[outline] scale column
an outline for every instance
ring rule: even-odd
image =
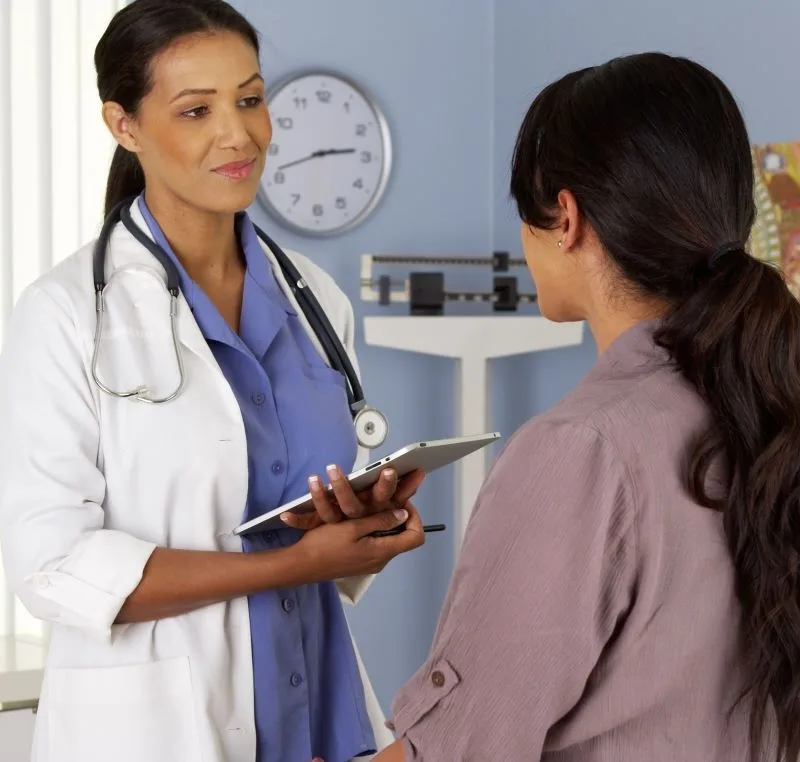
[[[459,406],[460,434],[465,436],[483,434],[489,430],[488,358],[480,356],[468,355],[458,359],[459,385]],[[457,464],[455,527],[456,553],[460,548],[468,521],[486,474],[487,449],[482,449],[460,460]]]

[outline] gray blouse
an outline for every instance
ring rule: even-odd
[[[719,514],[698,506],[686,492],[686,464],[691,442],[708,421],[708,408],[652,341],[653,322],[643,322],[628,330],[607,349],[581,384],[550,411],[526,423],[507,443],[480,492],[442,611],[428,660],[401,690],[393,703],[393,725],[405,748],[406,759],[429,762],[539,759],[557,762],[747,762],[747,701],[730,712],[743,686],[739,608],[734,592],[734,574]]]

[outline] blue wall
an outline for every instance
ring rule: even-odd
[[[800,24],[800,5],[794,0],[773,0],[764,12],[751,0],[574,0],[569,4],[510,0],[410,0],[395,2],[366,0],[233,0],[256,25],[265,39],[263,61],[267,79],[275,80],[296,69],[319,65],[353,76],[375,94],[385,111],[394,136],[395,164],[389,188],[379,209],[363,226],[340,237],[323,241],[303,239],[281,229],[256,208],[253,213],[284,245],[303,251],[334,275],[353,301],[358,321],[379,310],[358,300],[359,254],[368,251],[483,255],[498,248],[519,256],[519,224],[507,197],[509,162],[515,134],[527,106],[541,87],[564,72],[626,53],[652,49],[691,56],[715,70],[733,89],[744,109],[754,142],[800,138],[800,99],[796,94],[796,31]],[[431,537],[424,548],[391,563],[349,618],[381,701],[387,708],[394,692],[425,658],[452,567],[452,541],[440,535]],[[417,438],[448,436],[456,429],[452,408],[453,368],[450,362],[367,347],[360,339],[358,347],[368,398],[390,416],[392,428],[387,450]],[[508,436],[523,420],[551,405],[578,382],[594,360],[595,346],[589,335],[582,346],[498,362],[493,369],[492,426]],[[417,501],[426,520],[450,520],[452,489],[450,473],[430,476]]]
[[[451,399],[454,370],[451,362],[369,347],[363,343],[363,315],[387,314],[357,298],[361,252],[484,253],[490,250],[493,207],[492,158],[492,58],[491,7],[489,0],[460,3],[458,17],[452,15],[453,3],[412,0],[393,3],[368,0],[316,1],[240,0],[234,3],[258,27],[264,40],[263,63],[267,83],[294,70],[316,65],[349,74],[374,93],[385,113],[393,134],[394,164],[390,185],[378,210],[360,228],[330,240],[306,239],[284,231],[256,208],[253,212],[283,245],[302,251],[328,270],[351,297],[359,325],[358,351],[368,400],[389,415],[391,432],[384,449],[391,451],[413,440],[451,436],[455,426]],[[425,658],[452,567],[453,539],[451,532],[431,536],[424,548],[393,561],[374,583],[363,602],[348,614],[362,654],[384,708],[395,691]],[[450,473],[431,474],[416,502],[426,520],[451,523],[449,513],[453,497]],[[403,314],[402,306],[388,311]]]

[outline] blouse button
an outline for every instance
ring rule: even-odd
[[[445,677],[442,671],[437,670],[432,673],[431,678],[432,683],[435,687],[440,688],[445,685]]]

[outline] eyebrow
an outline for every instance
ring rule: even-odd
[[[218,92],[214,89],[208,88],[188,88],[181,91],[171,99],[170,103],[171,103],[187,95],[212,95]],[[246,80],[238,85],[238,89],[243,88],[255,81],[259,80],[263,83],[263,77],[258,71]]]

